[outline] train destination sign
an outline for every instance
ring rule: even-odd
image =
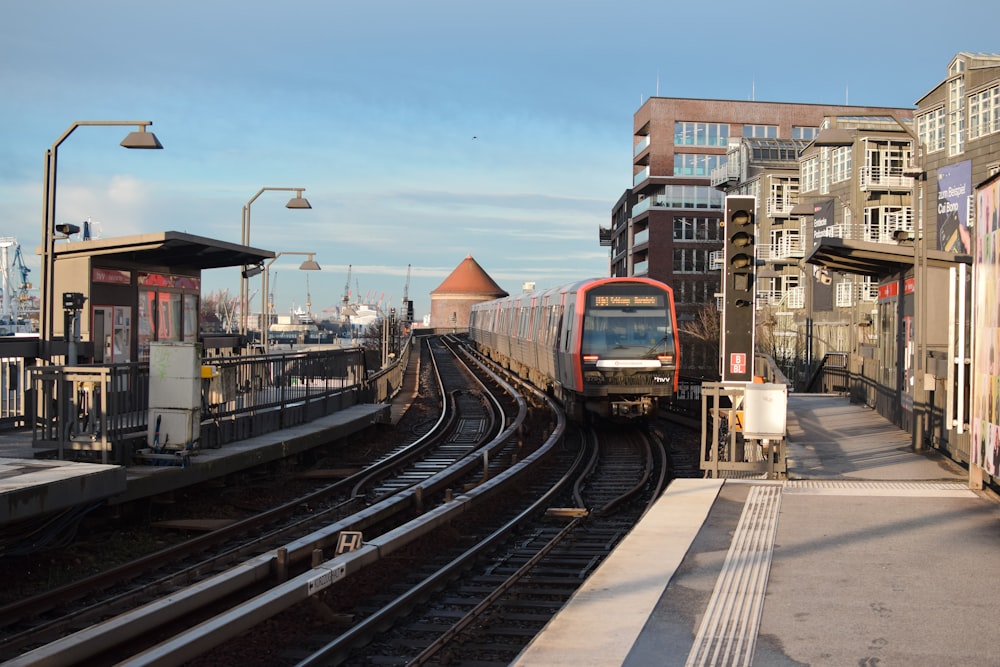
[[[634,307],[664,307],[663,295],[659,294],[653,295],[608,295],[596,294],[592,296],[592,306],[599,308],[609,307],[613,308]]]

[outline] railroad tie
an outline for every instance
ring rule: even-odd
[[[772,556],[782,489],[781,485],[762,485],[751,487],[729,550],[686,663],[688,667],[711,665],[750,665],[753,658]]]

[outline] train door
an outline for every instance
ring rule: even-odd
[[[575,343],[578,339],[577,332],[581,324],[578,320],[576,309],[576,293],[564,294],[564,303],[561,334],[557,344],[558,354],[557,354],[559,374],[558,380],[561,385],[573,388],[574,384],[573,370],[574,366],[574,355]]]

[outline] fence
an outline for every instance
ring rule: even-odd
[[[362,402],[386,402],[400,389],[411,346],[408,340],[397,359],[387,367],[370,374],[365,367],[365,353],[361,348],[338,348],[246,356],[213,356],[202,359],[209,371],[201,382],[200,430],[197,445],[202,448],[217,448],[225,444],[306,423]],[[149,362],[91,366],[37,366],[26,369],[34,415],[31,421],[34,448],[55,450],[59,457],[129,465],[136,450],[147,446],[149,405]]]
[[[787,442],[784,417],[787,407],[786,384],[721,383],[704,383],[702,387],[702,426],[700,464],[707,477],[762,477],[776,479],[785,477],[787,472]],[[784,396],[786,401],[777,400],[777,396]]]
[[[21,357],[1,357],[0,362],[0,425],[6,428],[17,428],[25,425],[25,395],[24,380],[25,359]]]

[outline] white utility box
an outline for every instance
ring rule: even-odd
[[[164,342],[151,342],[149,368],[149,393],[148,444],[154,448],[184,449],[200,437],[202,372],[201,367],[201,347],[198,343]],[[157,436],[157,422],[160,430]]]
[[[785,437],[786,431],[787,403],[787,386],[783,384],[766,383],[762,384],[748,383],[745,388],[744,403],[744,420],[743,427],[744,437],[766,439],[781,439]]]

